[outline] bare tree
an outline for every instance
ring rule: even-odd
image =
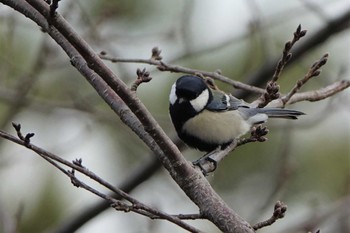
[[[84,189],[105,200],[94,205],[88,210],[83,212],[76,218],[56,228],[53,232],[73,232],[89,220],[105,209],[111,207],[118,211],[134,212],[152,219],[163,219],[173,223],[190,232],[205,232],[185,220],[205,219],[215,224],[217,228],[223,232],[255,232],[264,227],[271,225],[277,220],[284,217],[288,207],[279,201],[274,205],[271,217],[255,224],[249,222],[243,218],[223,200],[213,188],[197,166],[193,166],[191,162],[187,161],[180,151],[183,146],[179,141],[174,144],[137,95],[138,88],[141,84],[149,82],[152,78],[150,72],[145,69],[137,69],[135,79],[130,87],[124,82],[125,78],[118,75],[107,66],[108,62],[146,64],[162,72],[186,73],[211,78],[208,82],[215,85],[211,79],[220,81],[240,91],[237,95],[246,96],[253,93],[258,96],[250,105],[260,107],[271,106],[283,108],[288,105],[309,100],[313,102],[328,98],[342,91],[350,86],[350,81],[346,80],[336,81],[313,90],[301,91],[302,87],[308,82],[321,74],[321,69],[327,62],[329,58],[328,54],[321,55],[319,59],[309,64],[305,75],[295,82],[294,86],[290,90],[283,94],[278,83],[285,66],[293,62],[314,46],[333,34],[346,29],[350,19],[350,11],[335,20],[331,27],[325,28],[309,39],[304,38],[307,32],[299,25],[290,40],[285,43],[281,57],[277,60],[272,59],[259,70],[257,74],[252,75],[246,83],[231,79],[218,71],[212,72],[189,68],[165,62],[162,57],[161,51],[157,46],[151,50],[149,58],[144,59],[140,58],[134,59],[114,57],[106,52],[96,53],[90,44],[57,12],[59,0],[51,1],[28,0],[24,1],[10,0],[1,0],[0,2],[18,12],[37,24],[65,53],[71,64],[94,89],[100,97],[122,121],[126,125],[138,136],[154,155],[155,159],[132,172],[132,176],[119,187],[113,185],[86,167],[81,159],[77,159],[71,162],[38,146],[32,142],[34,133],[24,133],[19,123],[12,123],[18,137],[0,130],[0,136],[33,151],[68,177],[74,186]],[[139,201],[128,193],[134,188],[145,180],[160,167],[164,167],[173,179],[190,200],[198,207],[198,212],[191,214],[170,214]],[[17,93],[7,92],[6,96],[13,110],[9,111],[4,122],[8,122],[21,107],[31,104],[34,109],[44,108],[49,102],[27,98],[27,93],[34,84],[44,61],[38,58],[34,63],[32,70],[18,85],[21,91]],[[259,126],[253,129],[250,136],[235,140],[227,149],[217,152],[213,155],[219,163],[232,151],[238,147],[250,143],[266,141],[267,127]],[[86,176],[104,188],[97,188],[80,178],[77,173]],[[53,45],[45,42],[40,51],[49,55]],[[208,162],[203,165],[209,173],[214,171],[214,165]],[[94,112],[80,103],[73,107],[89,112]],[[272,196],[278,191],[284,181],[280,180],[277,184]],[[281,180],[285,175],[286,167],[281,166]],[[300,39],[306,41],[297,48]],[[315,228],[304,227],[309,231]],[[347,199],[341,203],[348,203]],[[314,43],[315,38],[320,39]]]

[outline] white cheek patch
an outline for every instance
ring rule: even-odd
[[[171,91],[169,97],[170,104],[173,105],[176,101],[178,97],[177,98],[176,91],[176,85],[175,82],[172,86]]]
[[[205,89],[198,97],[190,101],[190,103],[197,113],[203,110],[207,104],[209,99],[209,93],[208,89]]]

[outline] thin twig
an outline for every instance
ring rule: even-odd
[[[94,203],[90,203],[84,206],[80,213],[72,216],[67,216],[61,223],[57,224],[57,227],[50,233],[58,233],[75,232],[85,224],[95,217],[100,213],[101,213],[105,210],[110,208],[110,204],[104,200],[98,200]],[[125,192],[129,193],[136,187],[141,183],[157,172],[161,166],[161,164],[158,159],[154,156],[150,156],[151,160],[146,162],[142,161],[140,162],[141,166],[138,166],[134,169],[130,171],[126,176],[127,178],[117,187]],[[112,193],[108,195],[118,200],[118,196]]]
[[[349,28],[350,16],[350,7],[349,9],[335,17],[333,17],[327,21],[316,31],[306,39],[293,49],[293,56],[287,64],[288,66],[297,61],[303,56],[307,55],[310,51],[326,41],[340,33]],[[281,58],[277,57],[279,58],[268,59],[265,64],[263,64],[259,70],[252,74],[246,79],[246,83],[253,86],[263,86],[270,78],[273,74],[275,70],[277,62]],[[236,93],[236,96],[243,99],[247,97],[250,93],[241,91],[238,93]]]
[[[282,56],[278,62],[274,73],[271,80],[267,83],[264,94],[259,97],[260,101],[258,107],[261,108],[265,106],[270,102],[275,99],[278,99],[280,96],[279,90],[280,88],[277,82],[285,66],[291,58],[292,57],[292,53],[290,52],[296,42],[301,38],[305,36],[307,31],[301,29],[301,25],[299,25],[293,35],[293,39],[291,40],[286,42],[284,48],[282,55]]]
[[[114,63],[136,63],[147,64],[155,66],[161,71],[167,71],[181,73],[191,74],[195,75],[200,74],[206,77],[210,77],[214,79],[219,80],[223,82],[233,86],[234,88],[241,89],[251,92],[260,94],[264,93],[264,89],[248,85],[244,83],[237,81],[231,79],[223,75],[218,72],[211,72],[194,69],[189,68],[176,65],[172,65],[167,63],[159,59],[161,53],[157,53],[158,59],[153,58],[149,59],[136,59],[120,58],[116,58],[108,56],[105,52],[99,54],[101,59],[110,61]]]
[[[137,69],[136,75],[137,73],[137,78],[134,82],[131,87],[131,91],[136,92],[137,89],[140,84],[150,82],[152,79],[152,77],[150,77],[150,73],[144,68],[143,70]]]
[[[311,78],[319,76],[319,75],[321,72],[320,68],[325,65],[328,59],[328,54],[325,54],[317,61],[312,65],[307,73],[302,79],[298,80],[294,87],[291,90],[287,95],[282,98],[282,101],[284,105],[289,101],[294,94],[298,92],[303,85],[308,82]]]
[[[198,213],[199,214],[184,214],[172,215],[172,216],[182,220],[191,220],[206,219],[202,214]],[[159,219],[159,217],[155,216],[154,215],[154,219]]]
[[[324,87],[317,90],[308,91],[294,94],[286,104],[286,105],[290,105],[298,102],[307,101],[313,102],[322,100],[334,95],[350,87],[350,80],[343,80],[336,82]],[[268,107],[275,107],[282,108],[284,105],[282,98],[280,98],[273,101],[268,104]],[[252,102],[252,106],[256,105]]]
[[[276,68],[275,72],[272,78],[271,82],[277,82],[285,65],[289,62],[292,56],[292,52],[291,54],[290,52],[296,42],[306,35],[307,31],[306,30],[302,30],[301,25],[298,25],[297,29],[296,30],[293,34],[293,39],[290,41],[286,42],[282,55],[282,57],[279,61]]]
[[[109,203],[103,200],[99,200],[95,203],[92,203],[89,205],[84,206],[84,210],[83,208],[78,215],[68,216],[64,219],[62,223],[56,225],[59,226],[50,233],[56,233],[75,232],[86,223],[97,215],[110,207]],[[161,163],[154,154],[147,156],[152,159],[145,161],[140,161],[140,165],[132,170],[131,169],[122,183],[118,185],[119,189],[125,191],[123,192],[129,193],[136,187],[141,183],[147,180],[161,168]],[[185,146],[178,138],[173,140],[174,142],[181,151]],[[112,193],[109,195],[118,200],[118,196]]]
[[[121,190],[116,188],[86,168],[81,165],[81,160],[77,160],[73,162],[70,162],[58,156],[32,144],[28,142],[22,137],[18,139],[7,133],[0,130],[0,137],[4,138],[20,145],[24,146],[33,151],[58,169],[70,178],[74,186],[83,188],[108,201],[112,202],[115,209],[125,211],[131,211],[150,217],[158,216],[158,218],[165,219],[191,232],[201,232],[201,231],[185,223],[178,218],[167,214],[163,212],[150,207],[138,201],[137,200]],[[132,204],[128,205],[110,196],[104,194],[89,186],[83,182],[78,179],[75,175],[75,170],[85,175],[108,189],[109,189],[131,203]],[[14,127],[19,135],[23,135],[20,131],[20,127],[14,123]],[[62,164],[73,169],[68,171],[61,167],[58,163]]]
[[[279,219],[283,218],[284,217],[287,210],[287,207],[283,202],[279,201],[275,204],[274,209],[274,211],[271,217],[268,219],[264,221],[258,223],[253,226],[253,228],[255,231],[264,227],[271,225]]]

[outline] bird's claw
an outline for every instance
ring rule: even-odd
[[[216,160],[210,157],[211,153],[210,153],[206,155],[205,155],[197,160],[193,161],[193,165],[198,166],[201,170],[204,176],[208,176],[208,173],[215,171],[217,167],[217,163],[218,164]],[[206,168],[211,168],[203,166],[208,162],[209,162],[213,164],[214,168],[209,170]]]

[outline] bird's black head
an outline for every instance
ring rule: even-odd
[[[211,97],[211,94],[205,82],[202,78],[196,76],[186,75],[179,78],[173,86],[170,95],[170,104],[174,105],[176,101],[178,104],[189,102],[195,110],[199,112],[204,109],[208,102]]]
[[[170,102],[170,113],[171,117],[176,129],[179,130],[186,121],[191,118],[195,116],[203,110],[204,110],[207,105],[212,97],[212,94],[205,82],[202,78],[196,76],[186,75],[179,78],[173,85],[170,94],[169,98]]]
[[[189,101],[196,99],[200,94],[208,88],[203,79],[199,77],[195,76],[186,75],[181,77],[177,80],[175,84],[176,86],[176,92],[177,98]]]

